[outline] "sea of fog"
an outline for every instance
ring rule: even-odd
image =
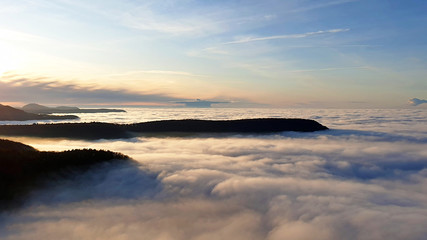
[[[21,209],[0,213],[0,239],[10,240],[15,239],[184,239],[245,239],[298,239],[364,239],[427,239],[427,111],[414,109],[339,110],[335,109],[178,109],[128,108],[126,113],[78,114],[83,122],[100,121],[105,122],[128,123],[168,119],[231,119],[267,117],[311,118],[332,129],[313,133],[286,132],[260,135],[212,135],[204,134],[185,137],[142,137],[127,139],[88,141],[59,139],[7,138],[28,144],[40,150],[52,150],[57,151],[78,148],[106,149],[121,152],[132,157],[136,163],[108,163],[68,180],[52,182],[48,188],[34,191]]]

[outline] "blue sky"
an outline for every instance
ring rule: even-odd
[[[90,104],[128,104],[167,105],[174,101],[200,98],[210,100],[230,101],[236,106],[311,107],[406,107],[410,98],[426,99],[427,27],[427,1],[345,0],[303,1],[187,1],[86,1],[56,0],[12,1],[0,0],[0,70],[1,78],[0,101],[14,103],[30,101],[29,95],[38,96],[33,100],[43,103],[48,102]],[[107,93],[115,92],[113,100],[101,94],[89,97],[94,91]],[[72,98],[73,91],[86,93],[87,98]]]

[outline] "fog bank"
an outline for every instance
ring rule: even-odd
[[[74,183],[61,183],[49,189],[37,193],[21,211],[1,214],[0,239],[221,239],[426,239],[427,233],[423,223],[427,222],[427,154],[425,129],[416,124],[410,125],[395,116],[390,122],[381,119],[366,125],[367,130],[357,129],[335,130],[322,134],[302,134],[288,133],[246,136],[242,135],[182,138],[136,138],[128,140],[86,142],[82,141],[26,139],[37,148],[55,150],[80,147],[103,148],[124,153],[133,157],[140,164],[136,167],[122,166],[108,167],[79,177]],[[350,126],[350,122],[340,119],[343,126]],[[389,131],[383,131],[387,126],[391,127]],[[349,117],[353,123],[358,119]]]

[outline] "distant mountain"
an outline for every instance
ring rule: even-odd
[[[9,209],[18,205],[25,197],[29,192],[35,188],[43,187],[46,182],[51,181],[55,181],[61,178],[73,177],[79,171],[84,171],[99,163],[121,160],[129,160],[128,156],[122,154],[109,151],[89,149],[64,151],[65,152],[55,152],[39,151],[29,146],[24,144],[3,139],[0,140],[0,210]]]
[[[102,109],[104,108],[98,109],[81,109],[77,107],[62,106],[54,107],[49,107],[34,103],[30,103],[22,107],[22,110],[29,113],[40,114],[64,113],[96,113],[117,112],[126,112],[125,110],[119,109]]]
[[[5,105],[0,104],[0,121],[15,121],[36,120],[59,120],[72,119],[76,119],[79,117],[72,115],[60,116],[52,115],[38,114],[30,113]]]

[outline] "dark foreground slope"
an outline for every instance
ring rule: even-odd
[[[310,132],[329,129],[313,120],[300,119],[267,118],[265,119],[222,120],[169,120],[148,122],[133,124],[128,124],[92,123],[71,123],[49,124],[17,125],[0,125],[0,135],[9,136],[24,136],[47,137],[73,138],[76,139],[102,139],[129,138],[139,134],[148,134],[159,133],[164,135],[170,133],[266,133],[287,131]]]
[[[0,210],[15,206],[33,189],[42,185],[45,180],[49,179],[50,176],[62,177],[66,177],[70,171],[80,171],[85,170],[98,163],[106,162],[114,160],[130,159],[122,154],[109,151],[88,149],[78,150],[73,150],[61,152],[53,152],[39,151],[27,145],[21,143],[0,139]]]
[[[62,116],[54,115],[36,114],[30,113],[8,106],[0,104],[0,121],[15,121],[36,120],[59,120],[74,119],[78,119],[78,117],[73,115],[66,115]]]

